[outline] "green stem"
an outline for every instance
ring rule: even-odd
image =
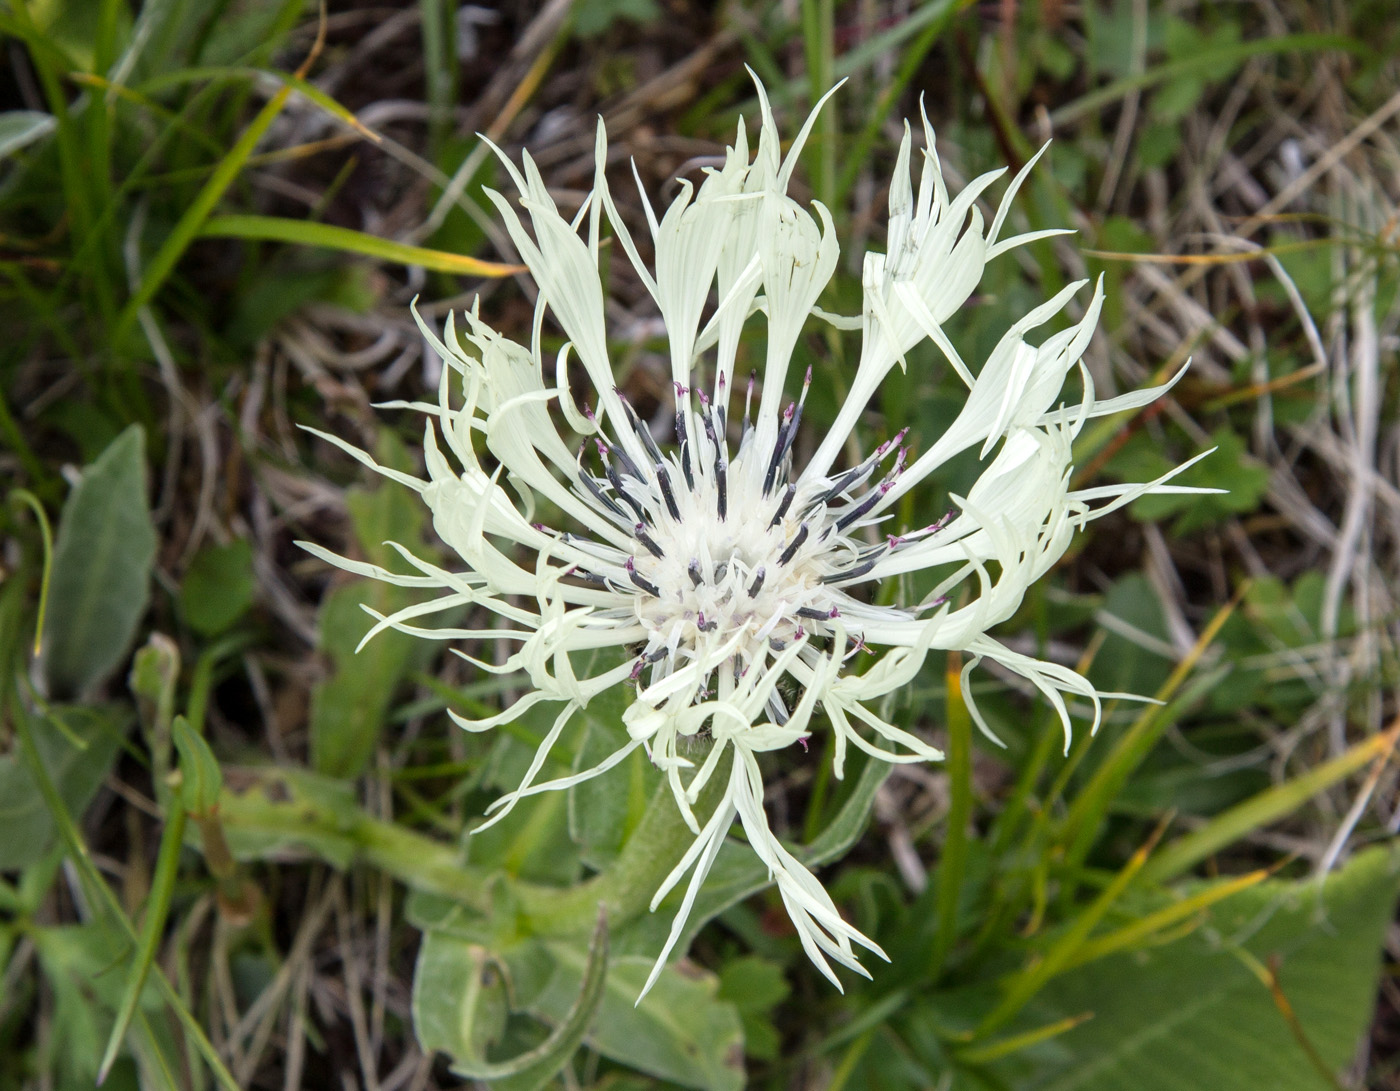
[[[463,863],[456,848],[343,804],[322,779],[291,770],[264,769],[254,772],[254,786],[237,793],[224,791],[217,812],[238,856],[240,841],[273,839],[280,847],[292,842],[337,866],[357,861],[381,869],[414,890],[445,896],[482,913],[490,912],[492,870]],[[547,935],[587,935],[595,925],[600,905],[606,910],[610,926],[615,929],[645,912],[656,889],[681,857],[693,834],[685,824],[666,784],[657,788],[640,822],[617,859],[605,872],[567,889],[523,882],[511,884],[525,929]],[[729,775],[725,760],[701,793],[693,812],[702,825],[718,804]],[[242,857],[257,855],[244,849]]]
[[[961,671],[958,657],[950,656],[946,675],[947,713],[949,739],[946,763],[950,780],[950,802],[944,843],[936,879],[936,921],[930,980],[937,980],[943,970],[957,930],[957,913],[964,877],[968,847],[967,828],[971,813],[971,767],[972,721],[961,691]]]
[[[586,882],[569,888],[521,887],[520,894],[522,909],[531,929],[549,934],[586,934],[595,922],[600,906],[604,908],[613,929],[641,915],[649,905],[652,897],[695,836],[685,823],[666,783],[657,786],[643,817],[614,863],[605,871]],[[729,761],[723,759],[706,785],[693,809],[697,822],[703,826],[720,801],[729,776]]]

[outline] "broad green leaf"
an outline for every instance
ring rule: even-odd
[[[720,969],[718,998],[733,1004],[740,1016],[743,1029],[746,1055],[758,1059],[772,1059],[778,1056],[780,1039],[771,1017],[772,1011],[791,991],[780,964],[757,956],[746,956],[729,961]]]
[[[181,584],[179,599],[184,618],[196,632],[205,636],[217,635],[232,626],[252,605],[254,590],[251,544],[245,539],[236,539],[226,545],[213,545],[202,548],[193,558]]]
[[[16,714],[28,716],[35,747],[69,812],[81,816],[112,766],[130,716],[125,710],[115,706],[54,706],[50,713],[62,718],[63,730],[45,718],[22,711]],[[25,758],[17,751],[0,759],[0,871],[18,870],[40,859],[53,846],[55,823]]]
[[[387,616],[415,601],[408,591],[379,581],[359,580],[336,587],[323,601],[319,622],[321,646],[333,664],[333,674],[313,691],[310,728],[312,763],[316,771],[338,777],[356,777],[365,769],[376,745],[396,689],[410,668],[421,664],[435,650],[432,642],[391,630],[382,632],[357,651],[360,641],[376,622],[364,609],[365,605]],[[392,482],[381,482],[373,489],[350,489],[346,499],[360,550],[374,563],[401,569],[405,564],[384,542],[394,540],[412,550],[420,550],[426,510],[416,495]],[[385,433],[378,456],[382,464],[402,467],[408,459],[401,446]]]
[[[51,115],[37,111],[17,110],[0,113],[0,161],[24,147],[45,137],[56,128],[56,121]]]
[[[1327,1084],[1286,1022],[1258,970],[1276,964],[1279,984],[1311,1048],[1330,1072],[1340,1073],[1351,1060],[1372,1013],[1383,937],[1400,888],[1400,854],[1380,847],[1362,853],[1324,883],[1269,881],[1236,894],[1212,909],[1208,926],[1164,946],[1099,960],[1063,974],[1049,985],[1022,1017],[1025,1029],[1089,1011],[1094,1017],[1048,1044],[998,1064],[993,1070],[1010,1086],[1045,1091],[1256,1091],[1313,1091]]]
[[[504,1025],[504,995],[499,983],[501,968],[486,950],[448,936],[427,935],[421,949],[414,984],[413,1010],[415,1029],[423,1049],[443,1051],[453,1058],[454,1072],[488,1082],[499,1091],[534,1091],[550,1082],[575,1053],[598,1014],[608,974],[606,921],[600,918],[586,952],[582,952],[576,989],[564,998],[553,1032],[536,1047],[507,1061],[488,1062],[479,1048]]]
[[[642,956],[624,956],[612,960],[595,1025],[586,1044],[613,1060],[677,1084],[706,1091],[738,1091],[744,1086],[743,1037],[739,1015],[733,1005],[718,999],[718,978],[692,964],[667,966],[641,1004],[636,1002],[654,961]],[[562,1018],[583,974],[586,956],[580,944],[548,943],[556,971],[546,987],[530,1004],[531,1013],[552,1023]]]
[[[1166,680],[1177,657],[1176,649],[1171,645],[1160,599],[1145,577],[1134,571],[1117,580],[1108,590],[1096,618],[1106,634],[1100,651],[1094,659],[1088,676],[1101,691],[1151,695]]]
[[[53,992],[54,1006],[50,1019],[54,1074],[59,1088],[95,1087],[103,1048],[124,990],[124,974],[114,971],[130,954],[111,929],[98,924],[35,929],[32,934],[47,985]],[[180,1054],[169,1027],[161,1017],[163,1005],[155,985],[149,981],[138,995],[137,1025],[127,1045],[138,1061],[159,1048],[169,1063]],[[103,1087],[162,1086],[161,1082],[142,1083],[129,1062],[119,1064]]]
[[[1267,489],[1270,475],[1268,467],[1250,455],[1242,438],[1228,427],[1221,427],[1211,435],[1214,453],[1173,479],[1175,485],[1226,489],[1221,494],[1151,494],[1135,500],[1128,508],[1134,519],[1143,522],[1158,522],[1173,514],[1172,533],[1184,535],[1202,527],[1213,525],[1230,516],[1252,512],[1259,506]],[[1139,441],[1124,448],[1111,465],[1112,472],[1134,479],[1148,480],[1170,470],[1174,463],[1160,452],[1153,441],[1144,436]]]
[[[702,926],[729,907],[767,887],[772,880],[749,846],[731,838],[724,844],[694,904],[684,930],[674,949],[685,952]],[[868,759],[853,789],[830,824],[808,845],[794,849],[799,859],[811,869],[841,858],[865,830],[877,791],[891,771],[888,763]],[[684,891],[677,888],[657,908],[618,932],[613,946],[618,955],[655,953],[663,944]]]
[[[147,603],[156,541],[147,503],[142,429],[132,424],[83,473],[64,505],[57,537],[42,665],[50,693],[60,699],[89,693],[124,659]]]
[[[607,773],[568,789],[569,834],[579,847],[582,860],[591,867],[602,868],[615,858],[642,817],[658,776],[639,748]],[[576,715],[582,722],[581,736],[571,772],[578,773],[593,767],[630,741],[621,719],[624,707],[622,690],[614,689],[595,698]]]

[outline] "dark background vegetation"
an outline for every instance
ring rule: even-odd
[[[562,209],[575,208],[592,182],[594,118],[608,123],[611,180],[636,233],[644,228],[629,169],[662,201],[758,115],[746,64],[767,82],[788,135],[834,78],[850,77],[818,123],[793,192],[828,204],[840,225],[844,264],[826,306],[856,311],[862,249],[881,249],[887,182],[905,118],[929,111],[947,175],[958,183],[1054,143],[1015,206],[1022,228],[1070,225],[1079,232],[1000,259],[951,329],[967,360],[979,360],[1011,320],[1077,277],[1104,275],[1109,298],[1088,361],[1101,390],[1127,390],[1194,364],[1162,403],[1082,436],[1076,481],[1145,479],[1211,445],[1219,450],[1186,477],[1228,496],[1148,499],[1093,526],[999,634],[1010,646],[1086,667],[1100,689],[1155,693],[1183,661],[1196,673],[1115,796],[1087,862],[1089,883],[1050,889],[1052,918],[1125,862],[1164,816],[1185,832],[1309,771],[1373,749],[1272,821],[1248,823],[1204,875],[1277,865],[1291,879],[1327,871],[1397,829],[1396,771],[1373,741],[1395,718],[1400,502],[1396,385],[1396,196],[1400,189],[1400,23],[1393,3],[849,0],[331,4],[322,16],[300,0],[0,0],[0,451],[0,745],[0,1087],[91,1087],[133,951],[104,931],[75,844],[133,922],[150,898],[170,795],[170,712],[183,712],[236,788],[246,768],[309,766],[380,820],[452,843],[506,783],[494,744],[453,729],[442,708],[497,700],[461,659],[390,632],[354,659],[364,602],[390,609],[397,593],[334,573],[293,546],[298,538],[379,560],[390,536],[435,551],[423,511],[298,425],[328,429],[412,471],[420,420],[370,406],[435,390],[436,364],[408,313],[411,299],[433,323],[476,298],[495,327],[527,340],[534,296],[527,279],[455,274],[449,256],[514,259],[481,187],[504,180],[475,133],[533,154]],[[186,849],[154,958],[242,1086],[424,1088],[460,1082],[416,1044],[408,1007],[419,937],[389,871],[309,860],[292,837],[233,867]],[[956,1003],[922,1008],[892,986],[835,994],[806,964],[775,900],[761,893],[724,912],[691,949],[742,1018],[748,1075],[755,1087],[935,1086]],[[943,769],[902,766],[880,790],[866,837],[822,879],[880,941],[927,926],[921,894],[940,859],[951,795]],[[1035,761],[1060,788],[1034,796],[1048,816],[1098,762],[1036,746],[1054,719],[1002,677],[981,672],[976,691],[1009,749],[978,743],[972,767],[974,841],[995,841],[994,819]],[[960,388],[928,349],[889,383],[867,417],[872,444],[906,426],[922,450],[956,412]],[[609,315],[620,377],[637,405],[665,404],[665,342],[641,285],[617,269]],[[1341,1086],[1400,1087],[1400,932],[1390,925],[1371,1036],[1341,1069]],[[777,771],[768,807],[776,828],[810,841],[841,799],[816,746],[808,762]],[[817,368],[807,445],[836,410],[853,346],[815,333],[798,350]],[[195,1051],[157,996],[144,1034],[173,1044],[173,1086],[207,1086]],[[43,665],[33,665],[43,552],[36,505],[61,526]],[[941,670],[903,698],[905,721],[942,740],[946,693]],[[512,875],[549,880],[557,851],[547,829],[513,833]],[[587,1050],[563,1078],[568,1086],[653,1086]],[[918,500],[941,511],[971,468],[957,464]],[[1138,712],[1113,708],[1098,744],[1111,747]],[[92,465],[86,503],[63,508],[80,468]],[[39,792],[34,755],[52,768],[59,799]],[[146,1069],[123,1057],[111,1078],[129,1087]],[[1034,933],[1036,915],[1008,911],[1008,928]]]

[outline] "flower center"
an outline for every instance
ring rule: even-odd
[[[625,546],[571,535],[565,539],[586,557],[576,574],[626,596],[629,613],[648,635],[635,667],[636,677],[651,663],[664,674],[691,660],[732,659],[737,671],[805,636],[828,637],[840,623],[858,647],[861,642],[860,610],[869,610],[843,588],[867,575],[883,557],[939,525],[873,545],[854,536],[865,526],[884,517],[876,509],[902,471],[906,452],[901,448],[880,480],[874,479],[906,433],[902,432],[856,466],[832,477],[799,484],[792,479],[792,452],[811,378],[809,369],[801,394],[766,431],[750,422],[751,380],[738,448],[730,461],[724,380],[717,381],[715,401],[676,385],[675,447],[664,453],[630,404],[619,394],[632,435],[616,447],[595,439],[603,473],[587,470],[580,450],[576,493],[616,530],[625,532]]]

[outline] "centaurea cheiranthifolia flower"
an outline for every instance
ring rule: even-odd
[[[911,178],[912,143],[907,125],[890,190],[887,252],[864,255],[862,315],[845,320],[816,307],[839,257],[831,216],[819,202],[804,209],[786,191],[815,110],[783,159],[773,115],[760,84],[761,136],[751,158],[742,121],[724,162],[696,188],[686,181],[659,219],[642,193],[655,260],[645,263],[607,188],[604,128],[598,127],[595,184],[572,221],[560,214],[528,152],[519,170],[502,154],[526,218],[498,193],[490,193],[540,291],[532,341],[527,348],[494,332],[474,309],[440,338],[422,326],[444,362],[438,403],[412,406],[425,413],[426,482],[376,465],[368,455],[326,435],[363,462],[418,491],[433,512],[436,531],[464,565],[447,571],[399,549],[418,575],[405,576],[306,546],[339,567],[396,584],[445,592],[376,624],[441,639],[513,642],[504,665],[472,659],[484,670],[527,674],[529,691],[499,716],[458,722],[472,732],[493,728],[546,701],[561,707],[519,787],[493,804],[496,822],[524,797],[600,775],[640,746],[665,776],[696,839],[654,896],[653,907],[689,873],[685,896],[647,988],[664,963],[735,818],[773,878],[809,958],[839,987],[828,958],[862,973],[854,948],[880,949],[844,920],[822,886],[767,826],[758,754],[802,744],[823,720],[833,733],[836,776],[851,746],[889,763],[941,759],[940,751],[874,711],[880,700],[913,680],[929,653],[966,652],[965,676],[985,657],[1027,680],[1051,702],[1069,734],[1068,694],[1091,702],[1097,727],[1100,694],[1073,670],[1014,652],[986,634],[1016,610],[1029,586],[1059,560],[1077,528],[1147,492],[1184,491],[1165,482],[1071,490],[1071,441],[1088,419],[1148,404],[1163,387],[1099,401],[1082,359],[1103,302],[1099,284],[1079,322],[1034,344],[1026,337],[1057,315],[1086,282],[1073,284],[1014,324],[974,375],[941,329],[977,286],[986,262],[1049,231],[1001,239],[1008,206],[1033,162],[1014,178],[988,227],[975,201],[1003,172],[983,174],[953,198],[945,187],[926,118],[917,192]],[[657,305],[668,335],[675,424],[657,437],[614,384],[598,259],[604,220]],[[969,390],[960,414],[926,451],[912,455],[898,434],[866,452],[856,426],[885,375],[924,339],[932,339]],[[861,332],[860,358],[837,418],[803,466],[793,456],[812,372],[784,404],[793,348],[812,317]],[[637,692],[623,717],[630,741],[592,770],[544,783],[535,779],[574,714],[604,690],[631,683]],[[950,515],[897,531],[891,525],[895,502],[953,456],[976,446],[985,465]],[[921,569],[942,577],[922,601],[877,606],[876,584]],[[744,323],[758,313],[766,323],[766,352],[758,381],[734,376]],[[416,618],[465,605],[499,615],[508,628],[419,629]],[[691,808],[728,753],[732,756],[720,805],[702,822]],[[547,360],[540,345],[546,315],[568,338],[556,358]],[[590,677],[575,672],[598,649],[617,649],[616,665]],[[1079,365],[1084,391],[1074,404],[1056,404],[1067,373]],[[687,742],[706,733],[714,742],[697,769]],[[568,387],[569,356],[580,362],[592,389]],[[878,657],[861,673],[846,668],[860,650]],[[555,414],[583,444],[560,436]]]

